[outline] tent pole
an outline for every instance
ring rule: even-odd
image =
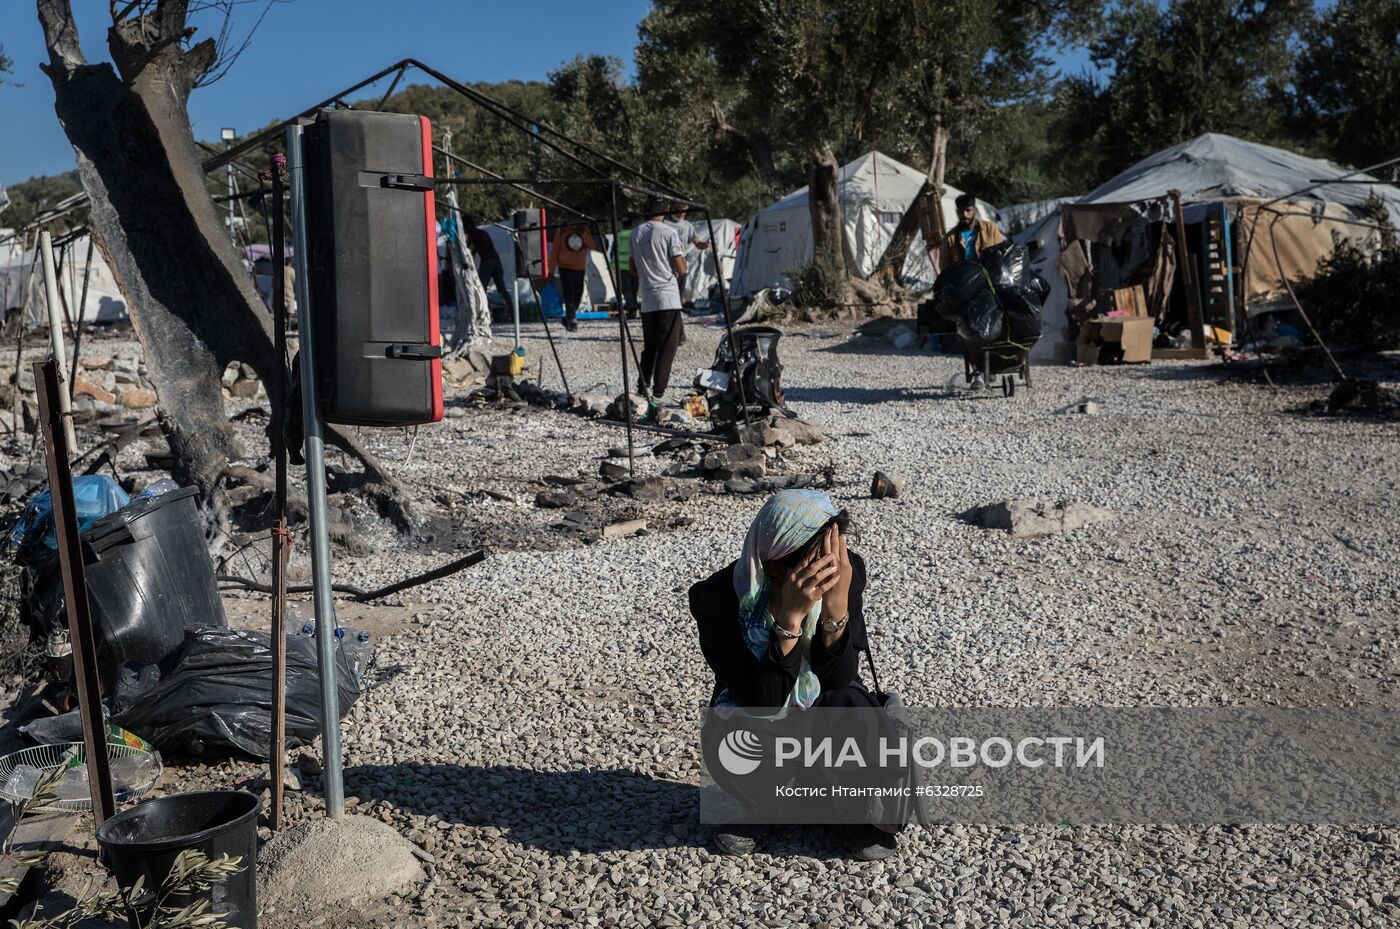
[[[622,402],[625,416],[629,471],[629,475],[635,478],[635,456],[628,360],[628,337],[625,311],[618,313],[620,332],[620,349],[623,384]],[[617,198],[617,186],[615,182],[610,185],[610,205],[614,242],[617,243],[618,223]],[[639,366],[639,378],[642,373]]]
[[[46,299],[50,333],[50,343],[58,381],[58,398],[59,412],[63,423],[67,450],[77,449],[77,445],[71,411],[71,379],[68,371],[58,294],[58,286],[53,254],[51,233],[46,230],[40,233],[39,241],[46,289]]]
[[[88,232],[89,243],[86,256],[80,299],[78,303],[76,323],[74,329],[74,340],[72,370],[76,379],[79,367],[81,336],[82,332],[81,327],[84,321],[86,298],[88,292],[94,245],[94,240],[90,231]]]

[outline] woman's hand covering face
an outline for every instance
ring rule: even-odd
[[[831,558],[836,568],[836,575],[822,596],[822,618],[833,621],[839,621],[849,613],[849,595],[852,582],[853,572],[844,537],[837,526],[833,525],[827,529],[820,548],[823,557]]]
[[[800,631],[804,619],[818,600],[822,599],[840,579],[840,567],[835,555],[827,551],[825,542],[815,549],[792,569],[781,576],[770,601],[770,611],[776,623],[793,632]]]

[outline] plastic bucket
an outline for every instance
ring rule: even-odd
[[[124,889],[133,885],[138,878],[145,877],[145,887],[156,892],[168,876],[178,853],[188,849],[198,849],[214,860],[225,854],[241,858],[243,870],[203,890],[175,898],[183,905],[203,900],[211,901],[209,912],[225,913],[224,922],[240,929],[256,929],[256,819],[261,810],[261,798],[247,791],[207,791],[178,794],[145,802],[122,812],[105,821],[95,832],[104,860]],[[150,913],[138,913],[133,916],[133,925],[147,925]]]

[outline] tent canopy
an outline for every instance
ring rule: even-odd
[[[692,303],[708,298],[711,289],[717,282],[714,259],[718,256],[726,287],[730,286],[738,250],[738,240],[741,230],[739,224],[729,219],[712,219],[708,225],[704,218],[693,220],[695,238],[709,242],[711,223],[718,241],[717,247],[701,250],[690,243],[686,243],[686,260],[688,269],[681,296],[684,303]]]
[[[1145,158],[1081,198],[1077,203],[1129,203],[1161,197],[1171,190],[1180,190],[1184,202],[1215,201],[1230,199],[1270,200],[1285,197],[1294,202],[1336,203],[1355,210],[1374,194],[1386,204],[1392,220],[1400,225],[1400,189],[1363,174],[1354,174],[1347,181],[1372,181],[1376,183],[1327,183],[1302,193],[1295,193],[1324,180],[1339,179],[1352,171],[1330,162],[1218,133],[1207,133],[1170,147]]]
[[[925,174],[873,150],[839,169],[838,196],[841,205],[844,248],[852,266],[862,275],[870,274],[878,264],[902,216],[926,180]],[[742,298],[777,283],[790,286],[792,274],[809,265],[812,257],[809,191],[805,185],[764,208],[746,224],[741,239],[733,282],[734,296]],[[920,290],[932,287],[933,270],[916,236],[916,247],[911,247],[901,275],[906,284]],[[946,185],[942,205],[945,227],[957,221],[954,200],[963,192]],[[990,206],[979,201],[979,215],[987,220],[996,218]]]

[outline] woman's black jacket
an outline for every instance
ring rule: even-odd
[[[739,599],[734,589],[733,577],[736,563],[732,563],[689,589],[690,609],[697,622],[700,646],[715,679],[710,705],[726,687],[735,703],[746,710],[782,707],[795,684],[800,670],[801,647],[793,648],[786,656],[780,652],[778,635],[771,633],[768,650],[756,658],[745,640],[739,617]],[[850,686],[858,681],[858,652],[869,647],[863,612],[863,595],[866,584],[865,562],[855,553],[850,554],[853,576],[849,598],[850,619],[845,633],[832,651],[823,646],[819,630],[813,637],[809,660],[824,693]]]

